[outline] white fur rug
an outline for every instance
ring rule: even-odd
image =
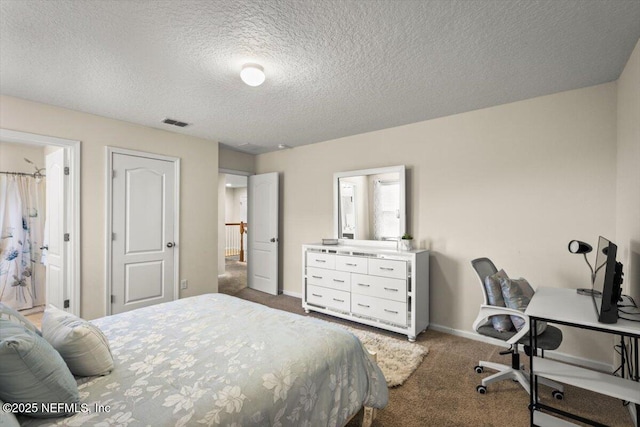
[[[399,386],[404,383],[409,376],[414,372],[428,353],[428,349],[417,343],[411,343],[405,338],[404,340],[386,336],[372,332],[360,330],[340,324],[338,325],[346,329],[358,337],[367,350],[377,355],[377,362],[383,373],[389,387]]]

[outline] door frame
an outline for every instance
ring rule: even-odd
[[[0,140],[4,142],[42,146],[57,146],[65,149],[68,156],[69,175],[68,188],[69,199],[66,208],[65,229],[69,232],[70,236],[67,261],[65,267],[70,286],[69,293],[70,304],[69,312],[80,317],[81,295],[81,257],[80,253],[81,231],[81,196],[80,189],[81,167],[81,141],[73,140],[0,128]]]
[[[112,306],[111,302],[112,288],[112,253],[113,249],[112,230],[112,205],[113,187],[112,183],[113,169],[113,154],[120,154],[147,158],[172,162],[174,166],[175,179],[174,192],[174,238],[175,246],[173,251],[174,257],[174,291],[173,300],[179,299],[179,294],[180,288],[179,279],[180,241],[179,237],[180,213],[180,158],[153,153],[108,146],[105,148],[106,152],[105,185],[105,205],[106,209],[105,216],[105,287],[106,292],[105,297],[105,312],[107,316],[112,315]]]
[[[232,175],[243,176],[247,178],[247,196],[248,194],[248,177],[256,174],[252,172],[223,168],[218,168],[218,174]],[[223,229],[224,228],[225,220],[224,213],[222,217],[219,216],[218,220],[219,224],[218,225],[222,224]],[[248,258],[249,244],[249,240],[247,237],[247,247],[244,254],[247,254],[247,271],[248,269],[248,264],[250,261]],[[222,253],[218,252],[218,258],[217,262],[221,261],[220,256],[224,262],[225,254],[223,249]],[[218,240],[224,239],[224,234],[220,234],[220,228],[218,228]],[[222,273],[218,269],[218,277],[221,277]],[[220,249],[220,246],[217,247]],[[247,284],[248,286],[248,279]],[[248,222],[248,216],[247,219]]]

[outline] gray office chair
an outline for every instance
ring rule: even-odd
[[[524,366],[520,362],[519,345],[523,345],[526,354],[530,356],[529,337],[529,319],[524,313],[513,309],[490,305],[485,285],[485,278],[498,272],[492,261],[487,258],[480,258],[470,261],[480,279],[484,300],[477,318],[473,325],[473,329],[479,334],[504,341],[509,345],[509,350],[499,352],[503,355],[511,354],[511,366],[490,362],[482,361],[474,368],[476,373],[482,373],[485,367],[499,372],[483,379],[481,385],[477,385],[477,391],[482,394],[486,393],[488,384],[506,379],[510,379],[519,382],[526,391],[530,393],[529,373],[525,371]],[[523,318],[527,324],[519,331],[498,332],[491,324],[490,316],[503,315],[517,316]],[[562,333],[558,328],[548,325],[545,331],[538,336],[538,347],[541,351],[540,355],[544,358],[544,350],[556,350],[562,342]],[[539,376],[538,382],[553,388],[552,394],[555,399],[562,400],[564,396],[564,390],[563,385]]]

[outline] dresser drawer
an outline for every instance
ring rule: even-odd
[[[350,283],[351,273],[342,271],[322,269],[322,268],[307,267],[307,284],[335,289],[345,291],[350,291],[351,288]]]
[[[335,266],[336,270],[346,271],[354,273],[359,273],[366,274],[368,270],[368,260],[367,258],[351,256],[337,255],[335,259]]]
[[[316,253],[312,252],[307,252],[306,256],[307,260],[307,266],[323,268],[330,269],[335,269],[335,255],[333,254]]]
[[[349,312],[351,306],[350,301],[351,296],[349,292],[315,286],[311,285],[307,285],[307,294],[306,292],[307,303],[325,307],[333,308],[347,312]]]
[[[387,278],[387,277],[358,274],[352,274],[351,279],[351,292],[363,295],[367,295],[402,302],[407,302],[407,281],[402,279]]]
[[[364,315],[393,323],[398,325],[407,326],[407,307],[405,303],[383,299],[365,295],[355,294],[351,294],[351,311],[357,314]]]
[[[368,274],[373,275],[393,278],[402,279],[407,279],[407,262],[405,261],[373,258],[368,260],[369,265]]]

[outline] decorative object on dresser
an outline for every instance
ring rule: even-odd
[[[302,247],[303,265],[302,273],[303,291],[303,307],[307,313],[311,311],[319,312],[407,335],[409,340],[413,342],[419,333],[425,330],[429,324],[429,251],[425,250],[400,251],[372,246],[341,245],[334,247],[329,247],[318,244],[309,244]]]
[[[410,234],[405,232],[402,236],[400,240],[400,250],[408,251],[412,250],[412,246],[413,236]]]

